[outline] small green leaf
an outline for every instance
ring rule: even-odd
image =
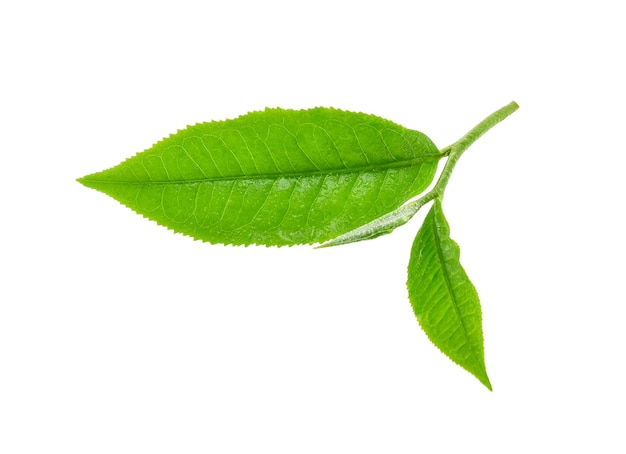
[[[320,243],[351,231],[392,211],[423,191],[433,179],[438,160],[443,156],[427,136],[376,116],[325,108],[298,111],[275,109],[250,113],[233,120],[196,124],[176,133],[113,168],[81,178],[80,183],[109,195],[137,212],[173,230],[210,243],[284,245]]]
[[[431,341],[453,361],[477,377],[488,389],[492,389],[486,370],[484,355],[481,308],[477,292],[459,262],[460,250],[457,244],[449,237],[449,226],[442,211],[440,199],[436,199],[416,237],[412,247],[408,271],[408,288],[410,301],[419,323]]]

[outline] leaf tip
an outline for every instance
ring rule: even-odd
[[[84,177],[76,178],[76,180],[74,180],[84,186],[89,187],[88,180],[86,176],[82,176]]]
[[[93,189],[95,189],[94,185],[92,184],[93,180],[89,177],[92,175],[87,175],[76,179],[77,182],[86,187]]]
[[[482,384],[491,392],[493,392],[493,389],[488,376],[487,375],[486,371],[483,371],[483,375],[482,373],[481,376],[475,375]]]

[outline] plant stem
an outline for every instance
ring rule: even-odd
[[[479,138],[491,128],[503,120],[518,109],[519,105],[513,101],[490,115],[479,123],[455,143],[447,147],[442,150],[448,151],[449,155],[441,175],[433,190],[424,196],[423,198],[429,197],[427,201],[429,201],[436,197],[442,199],[446,187],[452,172],[461,155]],[[434,197],[430,194],[436,193]],[[425,203],[420,203],[420,207]],[[414,202],[419,202],[419,199]]]

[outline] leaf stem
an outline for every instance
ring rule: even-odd
[[[451,145],[442,149],[441,152],[448,154],[448,158],[437,182],[431,191],[418,199],[405,205],[403,211],[404,217],[409,219],[424,205],[437,197],[441,201],[453,170],[462,154],[479,138],[494,126],[502,121],[519,108],[519,106],[514,100],[512,102],[491,114],[483,120],[457,141]]]
[[[442,199],[446,187],[453,170],[462,154],[479,138],[494,126],[502,121],[519,108],[519,105],[514,101],[509,104],[494,112],[479,123],[461,138],[451,145],[442,149],[442,153],[447,151],[448,155],[448,159],[440,176],[438,181],[432,191],[425,195],[423,198],[429,197],[434,191],[437,198]],[[434,197],[430,197],[428,201],[433,199]],[[419,202],[419,199],[414,202]],[[423,202],[420,207],[424,204]]]

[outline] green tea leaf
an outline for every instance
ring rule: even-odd
[[[433,179],[438,160],[443,156],[427,136],[376,116],[325,108],[295,111],[275,108],[248,114],[233,120],[196,124],[176,133],[113,168],[78,179],[82,184],[101,191],[148,218],[176,231],[210,243],[285,245],[320,243],[353,230],[394,210],[424,190]]]
[[[409,298],[418,321],[429,338],[444,354],[478,378],[488,389],[492,389],[486,370],[484,359],[481,307],[477,293],[460,263],[460,248],[449,236],[449,226],[442,211],[440,199],[436,199],[414,241],[408,268],[408,284]]]
[[[426,135],[375,116],[326,108],[295,111],[276,108],[248,114],[233,120],[196,124],[176,133],[113,168],[81,178],[78,182],[107,194],[141,214],[173,230],[207,242],[238,245],[261,244],[277,246],[320,243],[319,248],[378,238],[405,224],[428,202],[434,203],[414,241],[408,271],[409,298],[419,323],[433,343],[446,355],[474,375],[491,391],[484,360],[481,308],[477,293],[461,265],[459,246],[449,237],[449,228],[440,204],[450,177],[461,155],[482,135],[518,109],[517,103],[512,102],[486,117],[457,141],[439,151]],[[438,162],[443,156],[447,159],[436,184],[428,193],[405,203],[423,191],[432,181]]]

